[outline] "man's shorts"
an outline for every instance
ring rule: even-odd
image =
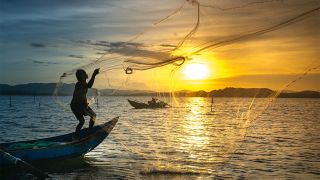
[[[88,116],[92,117],[97,115],[95,113],[89,106],[79,105],[71,104],[70,107],[71,105],[71,109],[73,113],[74,113],[77,118],[81,116]]]

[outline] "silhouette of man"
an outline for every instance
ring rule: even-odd
[[[79,121],[79,123],[76,128],[75,135],[74,137],[79,137],[79,133],[85,121],[84,116],[90,116],[89,128],[90,130],[93,126],[96,118],[96,115],[94,111],[88,106],[86,95],[89,87],[90,89],[93,85],[96,75],[99,74],[99,69],[95,69],[90,80],[89,80],[87,84],[86,80],[88,77],[87,73],[82,69],[78,69],[76,72],[76,77],[78,81],[75,86],[75,88],[73,93],[73,97],[70,105],[71,109],[75,116]]]

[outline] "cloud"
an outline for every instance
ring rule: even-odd
[[[160,46],[165,47],[177,48],[176,47],[176,45],[166,44],[160,44]]]
[[[46,44],[39,43],[31,43],[30,46],[37,48],[47,47],[44,45]]]
[[[142,47],[145,45],[143,43],[127,42],[117,41],[119,42],[113,42],[101,40],[97,41],[87,40],[79,40],[75,42],[79,43],[95,46],[100,46],[110,48],[119,48],[127,46],[131,46]]]
[[[75,55],[71,54],[69,55],[68,56],[68,57],[81,59],[85,57],[82,55]]]
[[[59,64],[61,63],[53,62],[48,62],[36,60],[32,60],[33,63],[37,64],[48,65]]]
[[[151,49],[151,46],[148,46],[142,43],[124,42],[120,41],[116,42],[103,41],[79,40],[78,43],[82,43],[93,46],[97,47],[101,47],[97,49],[100,50],[106,51],[106,53],[115,53],[120,55],[134,58],[135,57],[151,58],[157,60],[169,59],[170,54],[160,49],[154,50]],[[104,53],[100,53],[98,54],[102,54]],[[164,47],[163,44],[162,47]],[[103,49],[100,48],[103,47]],[[164,46],[167,47],[169,46]]]

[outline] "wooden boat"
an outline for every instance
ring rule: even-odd
[[[2,149],[9,153],[13,156],[27,162],[34,162],[46,160],[62,160],[66,159],[79,157],[84,155],[96,147],[109,135],[111,131],[117,123],[119,116],[101,125],[94,126],[90,131],[88,128],[82,129],[78,139],[73,139],[74,133],[64,134],[66,135],[57,136],[49,138],[40,139],[28,141],[24,141],[0,144],[1,149]],[[0,167],[4,167],[13,162],[6,157],[0,155]]]
[[[137,109],[150,108],[150,109],[157,108],[166,108],[170,106],[166,103],[161,101],[156,103],[152,105],[150,105],[146,103],[136,101],[130,100],[128,99],[129,104],[135,108]]]

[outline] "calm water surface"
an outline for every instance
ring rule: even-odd
[[[220,98],[214,99],[213,111],[210,110],[211,98],[178,98],[171,102],[174,108],[152,110],[148,109],[135,110],[127,102],[127,98],[143,101],[148,101],[150,97],[99,97],[99,108],[94,103],[92,107],[97,113],[99,124],[119,115],[120,120],[107,139],[95,149],[83,158],[46,167],[52,179],[199,179],[224,178],[273,179],[320,179],[320,100],[314,99],[270,99]],[[78,122],[70,111],[67,104],[71,97],[60,98],[61,105],[57,104],[51,97],[13,96],[12,101],[12,107],[9,107],[9,96],[0,96],[0,142],[6,142],[36,139],[69,133],[74,130]],[[89,126],[87,120],[85,126]],[[162,98],[169,102],[169,99]]]

